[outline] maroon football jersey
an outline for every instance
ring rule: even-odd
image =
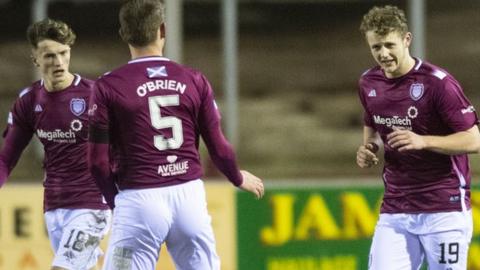
[[[87,162],[87,151],[88,119],[87,108],[93,82],[76,75],[71,86],[61,91],[55,92],[49,92],[44,88],[43,81],[37,81],[30,87],[23,90],[14,105],[9,117],[6,134],[7,138],[10,132],[14,132],[17,136],[29,139],[34,134],[38,137],[43,146],[45,154],[43,164],[45,172],[44,184],[44,211],[60,208],[108,209],[98,188],[89,172]],[[16,146],[7,146],[3,148],[16,147],[15,155],[20,155],[26,145]]]
[[[467,154],[449,156],[425,150],[400,152],[390,147],[386,142],[387,135],[392,132],[394,127],[410,130],[420,135],[446,135],[467,130],[479,122],[474,108],[465,96],[459,83],[449,74],[445,70],[416,58],[416,64],[413,69],[403,76],[391,79],[385,77],[384,73],[378,66],[369,70],[363,74],[359,82],[359,96],[365,111],[364,118],[365,125],[372,128],[378,132],[385,146],[385,161],[383,175],[385,190],[381,212],[386,213],[414,213],[427,212],[454,211],[470,208],[470,186],[471,178]]]
[[[135,59],[123,66],[105,75],[96,82],[90,106],[90,125],[97,130],[108,131],[109,139],[113,154],[114,163],[118,165],[116,183],[120,189],[157,187],[174,185],[200,178],[202,173],[198,148],[200,135],[203,136],[204,131],[218,128],[220,124],[220,115],[216,106],[212,89],[206,78],[199,72],[171,61],[163,57],[152,56]],[[222,163],[222,157],[228,157],[223,171],[230,175],[229,180],[238,186],[242,180],[230,148],[223,140],[223,136],[210,138],[205,142],[210,153],[220,158],[218,164]],[[227,146],[214,149],[217,144]]]

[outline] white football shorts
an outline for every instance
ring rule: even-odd
[[[369,263],[369,270],[419,270],[425,259],[429,270],[465,270],[467,266],[467,258],[469,245],[472,237],[473,227],[472,214],[471,210],[462,212],[425,213],[419,214],[381,214],[376,226],[370,252]]]
[[[113,217],[112,229],[103,270],[155,270],[162,243],[166,243],[167,248],[178,270],[219,270],[221,265],[216,251],[213,230],[211,224],[211,218],[208,213],[205,192],[203,182],[199,179],[182,184],[165,187],[145,189],[130,189],[121,191],[115,198],[115,207]]]
[[[71,270],[86,270],[90,269],[96,265],[98,259],[103,253],[99,246],[100,242],[108,232],[111,220],[111,210],[79,209],[56,209],[51,211],[47,211],[44,215],[50,241],[55,255],[51,266],[55,266]]]

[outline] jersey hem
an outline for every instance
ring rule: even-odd
[[[465,211],[463,210],[460,205],[459,207],[452,209],[435,209],[421,210],[423,209],[417,210],[380,210],[380,214],[415,214],[434,213],[438,213],[457,212],[461,212]],[[471,209],[471,205],[467,205],[466,209],[467,211]]]
[[[44,208],[44,212],[50,211],[58,209],[83,209],[102,210],[110,210],[110,207],[106,204],[81,204],[77,205],[69,205],[67,206],[63,205],[46,207]]]

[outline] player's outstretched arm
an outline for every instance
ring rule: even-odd
[[[239,187],[243,190],[253,193],[258,200],[264,196],[264,186],[262,180],[254,175],[244,170],[239,171],[241,172],[243,178],[243,182],[242,183]]]
[[[262,197],[264,193],[264,187],[261,179],[246,171],[240,171],[236,159],[233,147],[230,144],[226,139],[222,131],[220,121],[221,117],[214,99],[211,87],[207,79],[203,75],[199,77],[198,85],[204,85],[200,88],[202,91],[202,104],[199,115],[199,128],[200,134],[206,145],[211,158],[215,165],[227,178],[234,185],[246,191],[251,192],[258,198]]]
[[[202,129],[202,137],[204,140],[212,160],[218,169],[236,186],[237,186],[243,190],[253,193],[258,199],[264,196],[264,187],[261,179],[252,174],[247,171],[242,170],[240,171],[237,164],[234,151],[232,147],[225,138],[222,132],[219,124],[213,125],[209,128]]]

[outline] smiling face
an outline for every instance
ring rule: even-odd
[[[32,49],[32,55],[34,63],[39,69],[46,86],[52,90],[60,90],[69,86],[73,75],[69,72],[70,56],[70,46],[48,39],[46,39],[39,42],[36,48]]]
[[[398,31],[392,31],[385,35],[380,35],[371,30],[366,33],[366,39],[373,57],[383,70],[385,74],[388,78],[393,78],[401,76],[407,73],[412,67],[413,60],[409,53],[409,48],[411,41],[411,33],[407,32],[403,37]]]

